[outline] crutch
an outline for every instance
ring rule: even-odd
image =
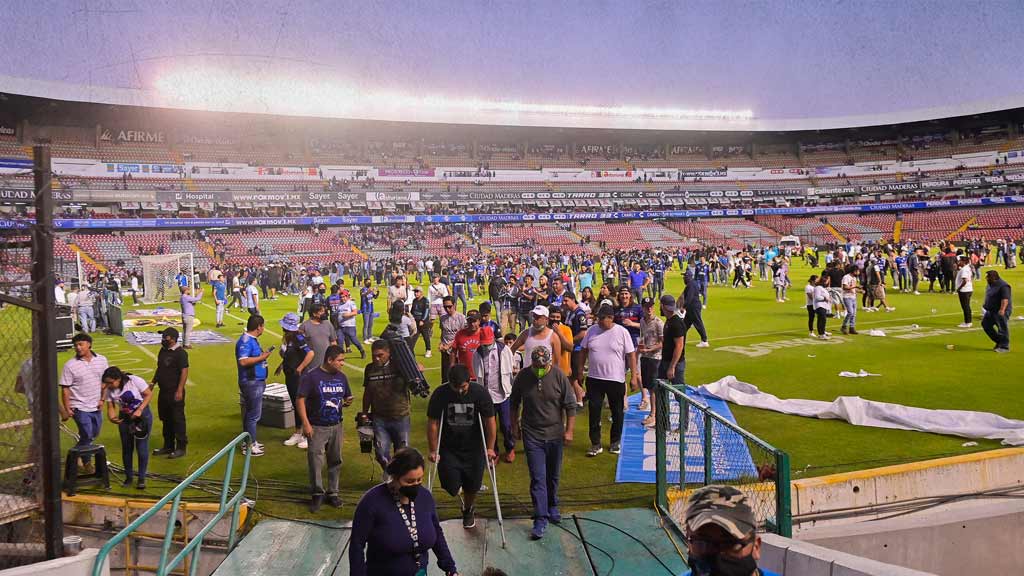
[[[502,543],[502,549],[506,548],[507,543],[503,523],[503,518],[501,510],[496,477],[496,465],[488,458],[487,449],[486,437],[482,420],[482,416],[478,415],[478,419],[482,440],[485,461],[490,477],[493,490],[498,521],[501,533]]]
[[[433,480],[437,473],[438,462],[440,457],[438,455],[438,459],[433,462],[433,466],[431,471],[428,477],[428,491],[432,491]],[[439,451],[445,416],[443,412],[440,421],[438,435],[438,451]]]

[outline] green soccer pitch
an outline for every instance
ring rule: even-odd
[[[962,316],[956,296],[924,292],[918,296],[888,291],[894,313],[858,311],[857,327],[861,334],[824,343],[808,338],[803,288],[809,275],[818,272],[796,262],[790,275],[794,283],[786,303],[777,303],[769,282],[755,281],[751,289],[711,286],[705,317],[711,348],[694,348],[699,339],[691,329],[686,348],[686,383],[697,386],[731,374],[781,398],[800,398],[830,401],[844,395],[927,408],[990,411],[1009,418],[1024,419],[1024,403],[1018,401],[1024,358],[1018,343],[1010,354],[996,354],[979,325],[985,280],[975,282],[974,329],[957,329]],[[732,410],[740,425],[791,455],[793,479],[997,448],[999,442],[982,440],[975,447],[962,447],[968,439],[924,433],[856,427],[840,421],[817,420],[734,406]],[[253,460],[248,496],[256,501],[256,512],[271,516],[331,519],[350,518],[359,495],[381,479],[380,470],[369,454],[360,453],[353,418],[361,401],[364,360],[352,354],[345,369],[357,400],[344,414],[344,462],[341,481],[344,506],[340,511],[324,508],[316,516],[309,514],[306,451],[281,444],[293,431],[260,426],[259,435],[267,454]],[[120,488],[120,478],[113,478],[110,493],[157,498],[242,431],[232,344],[198,345],[189,352],[191,365],[187,402],[188,456],[175,461],[151,456],[147,491]],[[588,419],[584,409],[577,417],[574,443],[566,450],[560,490],[565,510],[649,505],[654,496],[654,485],[614,483],[616,456],[604,453],[595,458],[586,457]],[[501,462],[497,467],[503,509],[507,516],[530,514],[529,483],[525,457],[520,451],[514,464]],[[123,369],[151,379],[157,348],[133,346],[120,337],[97,335],[93,348]],[[260,303],[268,324],[260,344],[280,346],[279,318],[296,308],[296,295]],[[426,400],[413,399],[411,444],[425,452]],[[108,447],[108,460],[120,465],[121,450],[116,426],[106,421],[98,441]],[[245,311],[233,308],[219,332],[234,342],[244,330]],[[202,330],[215,329],[211,291],[207,288],[198,311]],[[439,354],[422,359],[422,343],[416,347],[432,386],[439,384]],[[456,516],[459,502],[438,491],[438,506],[446,517]],[[667,292],[678,296],[683,286],[680,270],[672,269],[667,278]],[[997,269],[1013,286],[1020,286],[1024,271]],[[837,373],[863,369],[881,376],[843,379]],[[482,514],[492,514],[492,497],[482,494],[478,507]],[[160,423],[156,419],[150,447],[161,444]],[[213,499],[213,494],[194,490],[191,500]],[[830,319],[828,330],[839,338],[839,319]],[[887,330],[887,337],[868,336],[869,329]],[[379,334],[386,323],[379,317],[373,334]],[[216,492],[219,475],[213,474],[209,487]],[[68,434],[62,434],[65,451],[72,441]],[[72,353],[62,352],[58,360],[61,366]],[[1010,337],[1023,323],[1013,320]],[[607,440],[609,422],[603,421],[603,438]],[[270,367],[276,368],[280,356],[273,355]],[[385,308],[382,295],[376,310]],[[478,295],[471,307],[483,301]]]

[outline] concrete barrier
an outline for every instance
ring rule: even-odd
[[[1007,448],[919,462],[800,480],[792,482],[793,511],[794,516],[865,507],[939,495],[966,494],[1019,485],[1024,485],[1024,448]],[[866,510],[862,518],[871,515]]]
[[[87,548],[75,556],[60,558],[0,571],[0,576],[91,576],[96,557],[99,550],[95,548]],[[101,576],[109,576],[109,562],[105,562],[101,572]]]
[[[806,542],[784,538],[773,534],[763,534],[762,539],[761,558],[760,567],[779,573],[783,576],[934,576],[934,575],[841,552]]]

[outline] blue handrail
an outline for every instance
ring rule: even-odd
[[[228,551],[232,550],[236,544],[236,531],[240,510],[240,504],[245,494],[250,467],[251,454],[249,450],[245,450],[245,454],[240,486],[235,495],[228,499],[235,455],[235,448],[249,440],[249,435],[243,432],[224,447],[201,467],[179,484],[150,508],[108,541],[99,551],[92,572],[92,576],[100,576],[102,568],[112,550],[132,533],[169,503],[173,503],[168,515],[168,521],[157,571],[157,576],[165,576],[173,570],[191,554],[189,574],[195,576],[198,567],[200,551],[205,537],[226,514],[229,509],[233,512],[229,533]],[[175,523],[183,491],[203,475],[226,456],[227,460],[221,492],[218,512],[193,538],[188,541],[180,552],[168,561],[168,557],[175,530]]]

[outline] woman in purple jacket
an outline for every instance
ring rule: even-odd
[[[350,575],[357,576],[384,574],[398,576],[426,576],[430,549],[438,556],[437,565],[448,576],[458,576],[457,568],[444,537],[431,493],[422,486],[425,465],[423,456],[416,449],[407,447],[397,451],[385,470],[391,481],[377,485],[365,493],[356,507],[349,546]]]

